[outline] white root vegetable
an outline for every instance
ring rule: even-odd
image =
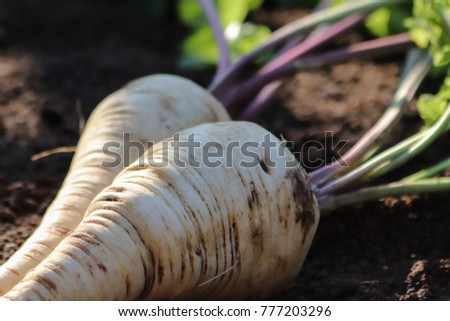
[[[122,165],[113,168],[102,166],[102,162],[111,161],[111,157],[102,151],[106,143],[115,142],[120,143],[120,148],[110,150],[124,156],[123,133],[130,133],[130,140],[142,142],[144,147],[149,141],[156,142],[174,134],[179,131],[202,123],[229,120],[229,116],[219,102],[198,85],[186,79],[170,75],[153,75],[136,80],[109,96],[99,104],[92,114],[81,137],[68,174],[57,196],[44,215],[41,225],[29,239],[0,269],[0,295],[4,294],[13,286],[22,279],[25,273],[42,261],[56,246],[59,242],[79,224],[88,206],[96,195],[104,188],[110,184],[123,167]],[[137,148],[130,148],[130,163],[138,158]]]
[[[111,185],[102,191],[91,203],[81,224],[38,266],[27,274],[25,278],[2,298],[9,300],[122,300],[145,299],[234,299],[265,298],[290,285],[298,274],[311,243],[319,220],[319,209],[305,172],[297,162],[295,167],[285,165],[293,156],[279,140],[271,136],[277,145],[270,153],[270,161],[277,164],[273,167],[267,165],[268,156],[261,147],[250,150],[257,153],[259,161],[255,167],[246,167],[239,163],[248,159],[241,149],[235,147],[232,159],[230,166],[208,167],[204,164],[197,166],[188,165],[205,157],[200,147],[191,153],[185,148],[177,150],[166,140],[157,144],[141,159],[120,173]],[[190,134],[195,133],[195,141],[203,145],[211,141],[220,143],[219,151],[229,143],[263,142],[266,130],[252,123],[240,122],[227,122],[201,125],[181,132],[181,141],[186,141]],[[154,166],[163,160],[167,160],[169,166]],[[176,159],[189,164],[183,168]],[[284,155],[279,156],[278,149],[285,151]],[[146,160],[150,155],[153,161]]]

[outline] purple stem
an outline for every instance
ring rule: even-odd
[[[378,137],[380,132],[379,130],[383,128],[381,124],[376,124],[359,142],[342,157],[342,159],[333,163],[329,166],[324,167],[311,173],[310,175],[311,181],[320,182],[325,180],[336,174],[337,172],[342,170],[342,162],[349,165],[354,163],[366,150],[364,147],[372,143]],[[348,51],[349,53],[361,50],[363,47],[374,53],[382,53],[386,52],[378,46],[381,41],[388,46],[392,45],[391,49],[395,49],[402,44],[406,44],[410,43],[409,35],[405,34],[394,36],[387,38],[372,41],[370,43],[354,45],[354,47],[359,46],[359,48],[354,48]],[[335,59],[343,56],[345,52],[341,52],[336,55],[332,56]],[[331,54],[323,59],[330,58]],[[301,62],[305,64],[305,61]]]
[[[406,48],[414,46],[414,44],[410,39],[408,33],[405,33],[378,39],[366,41],[356,44],[350,45],[347,47],[319,55],[302,58],[297,63],[297,68],[321,66],[325,64],[334,63],[347,60],[350,58],[358,57],[359,58],[369,56],[382,56],[404,51]]]
[[[314,185],[319,185],[325,182],[332,177],[341,172],[347,169],[361,159],[361,158],[383,134],[390,131],[403,114],[404,109],[411,101],[417,89],[431,67],[431,58],[425,57],[422,62],[417,62],[412,70],[403,72],[405,79],[401,80],[398,88],[389,107],[384,114],[370,130],[338,161],[334,162],[329,166],[316,170],[310,174],[310,178]],[[341,164],[346,164],[346,167],[342,167]]]
[[[227,96],[222,98],[221,101],[222,103],[231,114],[235,114],[240,104],[244,103],[247,99],[256,94],[260,89],[274,81],[280,80],[282,78],[294,75],[296,73],[296,69],[291,64],[280,67],[270,72],[249,80],[237,87],[230,88]]]
[[[367,56],[377,57],[395,53],[402,52],[413,45],[407,34],[402,34],[384,38],[367,41],[351,45],[347,47],[329,52],[299,59],[287,66],[280,67],[264,77],[262,80],[276,79],[286,77],[299,70],[309,67],[314,67]],[[265,95],[257,99],[237,118],[241,120],[251,120],[258,116],[264,107],[263,100],[269,96]],[[323,172],[325,176],[328,171],[332,171],[331,166],[322,168],[319,171]]]
[[[256,97],[242,113],[242,114],[237,117],[237,119],[244,120],[251,120],[257,117],[261,111],[265,109],[269,104],[276,92],[281,86],[283,83],[283,81],[275,81],[262,88]],[[287,42],[275,57],[276,58],[293,48],[303,41],[306,37],[304,35],[300,35]],[[331,0],[321,0],[313,10],[315,12],[322,10],[330,6]],[[317,36],[317,33],[326,30],[319,26],[308,36]]]
[[[247,121],[254,120],[268,105],[276,91],[280,88],[283,83],[283,81],[278,80],[271,83],[267,85],[260,91],[256,97],[243,112],[236,117],[237,120],[245,120]]]
[[[288,24],[274,32],[269,40],[248,54],[242,57],[234,64],[229,68],[225,74],[214,81],[209,87],[209,91],[215,96],[220,99],[224,96],[229,94],[229,88],[241,74],[247,66],[263,54],[269,51],[294,36],[312,29],[320,24],[334,21],[354,13],[368,12],[385,4],[394,4],[401,0],[382,0],[371,2],[354,2],[342,5],[335,8],[330,8],[318,11],[303,18]]]
[[[270,83],[263,87],[252,102],[250,103],[248,107],[243,110],[242,114],[236,117],[237,119],[242,120],[250,120],[255,119],[259,112],[255,113],[254,111],[262,111],[270,103],[271,99],[275,93],[281,86],[283,83],[283,81],[278,80]],[[289,41],[279,52],[278,56],[289,50],[293,48],[297,45],[302,42],[305,37],[301,35]]]
[[[281,55],[262,68],[259,74],[263,74],[268,73],[276,69],[293,61],[323,44],[337,36],[362,23],[367,16],[359,14],[357,15],[350,16],[332,25],[319,35],[319,36],[308,39],[304,42],[290,50]]]
[[[262,87],[273,81],[278,79],[286,74],[289,75],[295,72],[290,65],[291,62],[331,40],[335,37],[352,28],[364,21],[365,15],[358,14],[346,18],[332,25],[324,31],[315,36],[308,39],[291,49],[282,54],[262,69],[257,77],[249,80],[235,90],[235,94],[231,95],[227,94],[221,101],[227,109],[233,112],[236,106],[242,103],[252,95],[259,91]]]
[[[215,6],[211,0],[198,0],[211,27],[219,49],[220,57],[219,64],[214,77],[213,83],[219,79],[229,68],[231,65],[231,57],[229,49],[228,44],[225,37],[222,25]]]

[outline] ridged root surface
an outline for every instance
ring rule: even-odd
[[[137,147],[125,148],[124,133],[130,134],[129,138],[131,142],[140,142],[143,147],[142,152],[146,150],[149,142],[157,142],[182,130],[202,123],[229,120],[229,116],[219,102],[203,89],[189,80],[180,77],[168,75],[153,75],[136,80],[106,98],[93,112],[81,137],[68,174],[56,198],[46,212],[39,227],[17,252],[0,268],[0,295],[5,293],[24,277],[28,271],[42,261],[81,221],[87,208],[93,199],[102,189],[111,184],[114,178],[123,168],[125,163],[132,164],[139,156]],[[117,143],[108,150],[122,157],[122,163],[114,165],[104,166],[103,162],[113,162],[112,155],[104,152],[105,144]]]
[[[137,162],[118,175],[113,184],[100,193],[91,204],[82,223],[59,245],[55,251],[3,298],[11,300],[109,300],[164,299],[237,299],[266,298],[292,284],[299,273],[313,238],[319,219],[319,212],[316,200],[310,189],[307,175],[297,162],[292,163],[293,155],[272,135],[277,146],[270,151],[270,163],[275,162],[275,167],[269,164],[268,154],[260,147],[251,150],[258,156],[254,167],[243,167],[241,161],[248,159],[239,148],[234,149],[233,157],[228,157],[232,166],[207,167],[203,164],[198,167],[191,164],[206,158],[200,147],[190,154],[187,149],[173,150],[169,140],[159,143],[144,157],[145,161]],[[190,134],[195,133],[195,140],[203,144],[213,141],[220,144],[215,147],[226,149],[231,142],[262,142],[267,131],[256,125],[244,122],[227,122],[199,126],[182,132],[180,140],[185,141]],[[190,164],[185,167],[175,165],[175,158]],[[170,166],[154,166],[161,161],[167,161]],[[279,156],[278,150],[285,152]]]

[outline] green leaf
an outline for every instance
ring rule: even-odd
[[[429,47],[430,51],[433,56],[433,61],[435,66],[450,66],[450,0],[414,0],[413,12],[413,16],[405,21],[405,25],[410,29],[410,35],[412,40],[415,41],[418,46],[424,48]]]
[[[437,67],[442,66],[446,66],[444,65],[450,64],[450,45],[444,45],[438,50],[434,50],[436,51],[434,54],[434,63]]]
[[[422,94],[418,100],[418,110],[421,117],[425,122],[429,126],[433,125],[445,111],[447,105],[446,101],[440,99],[439,97],[428,94]]]
[[[187,68],[201,69],[206,67],[217,63],[219,58],[219,52],[217,47],[215,43],[214,36],[210,28],[206,25],[205,25],[192,34],[189,38],[184,41],[182,48],[183,55],[180,62],[180,66]]]
[[[219,15],[221,19],[223,25],[226,26],[232,23],[243,23],[248,14],[250,10],[250,0],[218,0],[218,7]]]
[[[263,42],[267,40],[271,33],[270,29],[264,26],[249,23],[245,23],[248,14],[251,10],[259,8],[263,4],[264,0],[216,0],[217,9],[225,34],[226,39],[230,47],[231,55],[234,61],[244,54],[250,51]],[[197,69],[211,66],[219,61],[219,51],[216,45],[214,36],[206,19],[205,19],[201,8],[196,0],[180,0],[178,9],[181,20],[187,25],[194,29],[193,34],[184,41],[182,48],[183,53],[179,63],[182,68],[193,68]]]
[[[428,32],[424,28],[414,27],[412,28],[411,28],[409,33],[411,38],[416,44],[418,46],[421,48],[425,48],[428,47],[429,43],[429,37]],[[406,20],[406,25],[408,25],[410,20],[408,20],[410,19]]]
[[[217,8],[222,24],[226,26],[230,23],[234,23],[238,22],[243,23],[249,12],[256,9],[260,8],[264,1],[265,0],[215,0],[214,2]],[[179,16],[183,23],[192,27],[200,27],[208,22],[205,19],[201,8],[197,0],[179,0],[178,11]]]
[[[407,7],[383,7],[376,10],[367,18],[365,23],[367,27],[371,33],[378,37],[383,37],[399,33],[404,32],[408,29],[404,25],[403,21],[410,15],[409,11]]]
[[[213,34],[208,26],[204,26],[191,35],[183,44],[182,50],[183,54],[179,63],[180,67],[194,69],[203,69],[208,67],[217,63],[219,59],[219,52],[215,43]],[[270,37],[271,33],[270,29],[268,27],[251,23],[246,23],[241,26],[236,35],[230,42],[230,49],[233,62],[243,55],[256,47],[265,41]]]
[[[391,19],[391,15],[392,13],[390,9],[386,7],[377,10],[372,13],[366,20],[365,24],[368,29],[375,35],[379,37],[384,37],[390,34],[389,26],[389,22]]]
[[[236,39],[231,43],[232,59],[237,60],[241,56],[246,53],[252,50],[262,43],[266,41],[270,36],[271,32],[269,28],[263,25],[259,25],[251,23],[245,23],[241,28],[239,33]]]
[[[188,26],[195,28],[196,27],[200,27],[208,22],[206,21],[201,8],[196,0],[180,0],[177,7],[179,16],[182,22]]]
[[[450,100],[450,70],[447,70],[447,76],[444,80],[442,84],[440,89],[436,95],[424,94],[421,95],[418,100],[418,110],[421,117],[425,122],[428,126],[433,124],[441,117],[448,105]]]
[[[248,5],[249,11],[257,9],[261,7],[264,1],[265,0],[249,0],[249,4]]]
[[[223,25],[226,26],[232,23],[242,23],[247,15],[248,11],[248,1],[244,0],[243,1],[239,0],[218,0],[218,7],[219,15],[221,19]]]

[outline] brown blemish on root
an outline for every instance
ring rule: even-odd
[[[35,289],[34,291],[33,289],[33,293],[37,295],[38,296],[40,301],[48,301],[48,299],[39,291]]]
[[[27,253],[26,254],[25,252],[24,257],[28,257],[27,258],[38,263],[40,263],[40,261],[38,259],[31,255]]]
[[[232,231],[231,233],[233,237],[234,244],[234,248],[232,251],[232,262],[231,262],[233,265],[237,263],[235,262],[239,263],[239,234],[236,222],[235,217],[233,217],[233,221],[231,227],[232,227]],[[231,239],[231,234],[230,237]]]
[[[123,200],[117,196],[113,195],[106,195],[106,196],[97,200],[97,201],[101,201],[117,203],[123,203]]]
[[[144,287],[139,297],[140,298],[145,297],[151,290],[153,286],[155,280],[155,276],[153,274],[154,270],[152,268],[152,273],[149,273],[149,267],[145,263],[145,259],[140,254],[141,262],[143,267],[144,273]],[[136,233],[141,243],[146,247],[146,243],[139,232],[135,225],[129,220],[123,214],[119,213],[123,219],[124,219],[130,224],[132,228]],[[105,214],[97,214],[97,215],[114,223],[115,224],[119,225],[122,229],[126,230],[122,225],[118,223],[112,218]],[[154,261],[154,256],[152,251],[150,249],[149,253],[151,261],[149,266],[151,267]]]
[[[65,267],[59,262],[58,261],[50,260],[49,259],[48,264],[54,266],[50,269],[54,272],[59,275],[62,275],[62,272],[69,274]]]
[[[251,234],[252,232],[252,241],[254,246],[258,248],[261,252],[263,251],[264,243],[263,239],[263,235],[261,231],[260,227],[252,227]]]
[[[51,271],[59,276],[62,276],[62,273],[60,269],[56,267],[51,267],[50,269]]]
[[[108,188],[108,191],[119,193],[123,192],[126,190],[122,187],[114,186],[112,186]]]
[[[9,267],[5,268],[10,272],[18,276],[21,276],[17,271]]]
[[[95,245],[99,245],[100,243],[93,238],[92,236],[87,234],[80,231],[70,234],[72,235],[69,236],[81,240],[89,244]]]
[[[173,261],[171,260],[169,260],[169,270],[172,276],[174,273],[174,268]]]
[[[108,271],[108,269],[101,263],[100,263],[97,265],[99,269],[100,269],[106,274]]]
[[[255,244],[259,244],[261,242],[261,238],[262,234],[260,229],[261,228],[257,227],[253,229],[252,230],[252,237],[253,241]]]
[[[93,278],[94,274],[92,269],[92,265],[90,264],[89,263],[88,268],[89,273]]]
[[[91,205],[93,211],[102,210],[114,212],[117,212],[117,207],[112,204],[107,202],[108,203],[93,203],[94,205],[95,206]],[[113,219],[109,219],[116,224],[117,224]]]
[[[202,260],[201,268],[203,276],[207,271],[209,266],[208,263],[208,256],[204,255],[206,256],[203,256],[201,262]]]
[[[91,251],[85,246],[84,242],[81,242],[77,240],[71,240],[70,245],[71,245],[80,250],[90,257],[92,258],[93,256]],[[79,262],[78,259],[77,261]]]
[[[189,151],[188,156],[189,165],[193,166],[194,168],[196,163],[199,163],[195,158],[194,152]]]
[[[126,170],[129,171],[139,171],[147,168],[151,166],[150,165],[146,163],[144,165],[140,164],[127,167]]]
[[[193,259],[193,251],[192,244],[189,242],[188,241],[186,245],[187,247],[187,251],[189,259],[189,265],[191,269],[191,271],[195,271],[195,269]]]
[[[301,222],[304,233],[302,242],[304,243],[309,232],[316,223],[315,211],[316,213],[316,205],[313,193],[306,175],[300,168],[295,168],[287,173],[286,178],[292,181],[293,187],[293,196],[295,200],[297,205],[295,218],[295,222],[297,223]]]
[[[97,225],[99,225],[103,227],[108,228],[108,225],[104,222],[100,220],[96,219],[89,219],[89,220],[85,222],[90,223]]]
[[[248,206],[250,210],[253,210],[253,203],[251,198],[249,196],[248,201]]]
[[[43,286],[50,292],[52,292],[56,291],[57,287],[55,283],[47,278],[40,275],[33,275],[35,276],[31,277],[31,280],[35,281]]]
[[[222,238],[223,246],[226,246],[227,242],[227,235],[226,226],[223,221],[223,218],[221,218],[221,226]],[[219,242],[216,242],[215,244],[216,262],[216,272],[218,272],[218,267],[219,269],[218,263],[219,265],[218,254],[219,254],[221,250],[219,248],[220,245]],[[224,261],[223,263],[226,267],[227,265],[227,260],[228,256],[226,255],[224,255]]]
[[[252,237],[252,241],[255,247],[256,247],[262,251],[264,242],[263,241],[263,234],[261,231],[260,227],[256,221],[255,223],[255,218],[252,212],[249,214],[251,233]],[[250,195],[248,200],[250,211],[254,208],[261,208],[261,198],[255,186],[255,182],[251,180],[250,185]],[[266,193],[266,198],[269,199],[269,197]]]
[[[254,181],[250,182],[250,194],[248,198],[248,202],[249,208],[251,211],[255,206],[258,207],[260,203],[260,200],[259,195],[255,187],[255,183],[253,182]]]
[[[241,182],[242,186],[244,186],[245,189],[247,187],[246,183],[241,174],[238,170],[237,173],[237,174]]]
[[[264,159],[260,159],[259,164],[261,168],[262,168],[265,173],[270,174],[270,169]]]
[[[158,264],[158,282],[161,283],[162,283],[162,280],[164,276],[164,269],[161,261],[159,261]]]
[[[129,298],[130,296],[131,283],[128,275],[127,274],[125,282],[126,284],[126,298]]]
[[[152,273],[149,273],[148,268],[145,263],[143,259],[142,262],[144,273],[144,278],[145,282],[144,283],[144,287],[138,298],[142,298],[146,297],[151,290],[153,286],[155,278],[155,275],[153,274],[153,270],[152,268]],[[150,265],[151,267],[154,261],[154,256],[152,251],[150,249],[149,254],[151,260]]]
[[[159,97],[159,101],[163,107],[167,110],[170,110],[174,109],[173,106],[174,105],[172,99],[171,99],[166,95],[168,94],[162,94],[162,93],[157,97]]]
[[[121,226],[121,224],[117,223],[115,219],[110,214],[102,213],[95,213],[95,215],[104,219],[108,221],[109,221],[115,225],[117,225]],[[131,222],[127,220],[133,227],[134,228],[133,224],[131,224]],[[114,211],[110,210],[115,213],[117,212],[115,211]],[[124,218],[125,218],[122,214],[121,216]],[[109,209],[101,208],[107,210]],[[120,214],[119,212],[118,214]]]
[[[181,256],[181,264],[180,281],[182,281],[184,279],[186,266],[185,263],[185,257],[183,253]]]
[[[58,226],[57,227],[56,225],[55,230],[58,232],[62,234],[69,234],[71,231],[69,229]]]
[[[216,195],[214,194],[213,193],[213,197],[215,201],[215,203],[219,208],[219,204],[220,204],[218,199]]]
[[[229,228],[229,238],[232,245],[234,242],[234,235],[233,228]],[[235,256],[236,248],[235,246],[231,251],[231,263],[234,264],[235,260]]]

